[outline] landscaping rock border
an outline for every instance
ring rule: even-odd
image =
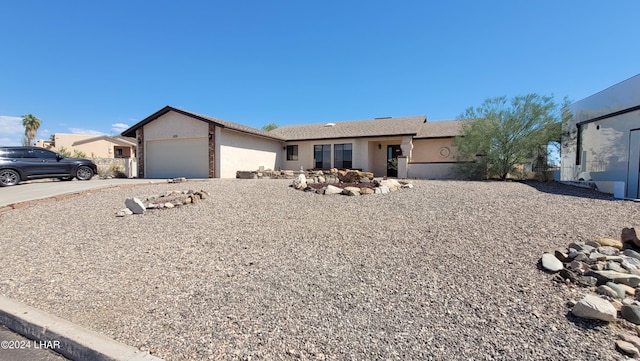
[[[636,330],[637,336],[627,332],[621,332],[615,342],[616,350],[633,358],[640,357],[640,325],[640,307],[640,242],[634,228],[622,228],[621,239],[602,238],[591,241],[570,243],[566,249],[562,248],[548,251],[543,254],[539,262],[540,268],[554,274],[553,281],[560,283],[573,284],[590,289],[590,293],[585,294],[581,300],[568,302],[573,306],[571,313],[576,317],[610,322],[629,323],[622,328]]]
[[[318,194],[329,195],[339,194],[343,195],[352,196],[378,194],[385,194],[396,191],[400,189],[408,189],[413,188],[413,184],[409,182],[393,179],[374,178],[373,173],[354,170],[339,171],[333,168],[328,177],[321,170],[310,176],[300,173],[293,181],[290,186],[296,189],[308,192],[314,192]]]
[[[134,197],[125,199],[125,206],[127,207],[116,212],[116,217],[122,217],[134,214],[144,214],[149,209],[169,209],[182,206],[184,205],[196,203],[209,197],[209,192],[202,190],[197,191],[189,190],[180,191],[175,190],[173,191],[169,191],[161,194],[149,196],[143,200]]]

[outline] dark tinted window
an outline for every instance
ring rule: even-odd
[[[34,154],[32,155],[40,159],[55,159],[57,158],[57,154],[47,150],[35,149],[29,152]]]
[[[33,157],[33,155],[30,155],[27,149],[3,149],[1,150],[0,151],[0,158],[11,158],[9,159],[18,158],[26,158]]]

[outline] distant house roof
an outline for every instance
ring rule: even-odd
[[[128,129],[121,133],[123,136],[132,137],[136,136],[135,131],[139,128],[149,123],[163,115],[171,111],[206,122],[215,124],[221,127],[272,139],[284,141],[284,139],[272,133],[235,123],[184,110],[168,106],[165,107],[139,122]]]
[[[89,143],[100,140],[105,140],[120,146],[126,146],[135,147],[136,145],[135,138],[120,136],[113,136],[101,135],[103,136],[98,136],[84,139],[76,141],[71,145],[75,146],[83,144]]]
[[[269,132],[288,140],[306,140],[325,139],[348,138],[368,137],[389,136],[416,135],[420,127],[426,120],[426,116],[417,116],[394,118],[378,118],[371,120],[362,120],[327,123],[285,126],[277,128]]]
[[[422,124],[414,138],[418,139],[423,138],[445,138],[459,136],[462,132],[464,124],[469,121],[461,120],[444,120],[438,121],[426,122]]]

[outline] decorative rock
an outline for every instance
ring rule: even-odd
[[[622,340],[628,342],[632,344],[637,348],[640,348],[640,337],[629,334],[623,333],[624,334],[619,334],[618,337]]]
[[[587,287],[592,287],[597,285],[598,279],[594,277],[590,276],[581,276],[579,277],[578,278],[578,282],[577,282],[580,286]]]
[[[607,282],[622,283],[635,288],[640,284],[640,276],[628,274],[612,271],[593,271],[593,270],[586,273],[586,275],[594,277],[598,279],[598,285],[604,284]]]
[[[142,201],[141,201],[137,198],[127,198],[125,201],[125,206],[135,214],[144,214],[144,213],[146,209]]]
[[[401,187],[401,188],[412,189],[414,187],[413,184],[409,183],[405,184],[404,183]]]
[[[173,208],[175,207],[173,203],[168,202],[164,204],[164,207],[167,208]]]
[[[568,245],[569,250],[570,249],[572,249],[578,251],[582,251],[585,244],[583,243],[585,242],[573,242]]]
[[[117,217],[123,217],[128,215],[132,215],[133,213],[130,209],[126,208],[125,209],[119,210],[116,214]]]
[[[323,194],[328,195],[337,194],[341,194],[343,190],[340,188],[332,185],[328,185],[326,188],[325,193]]]
[[[630,243],[638,247],[640,247],[640,241],[637,236],[636,232],[634,228],[623,228],[621,232],[621,239],[623,243]]]
[[[619,249],[614,247],[606,246],[601,246],[596,249],[596,251],[602,254],[604,254],[608,256],[617,256],[619,253]]]
[[[292,184],[294,188],[302,190],[303,189],[307,187],[307,183],[306,176],[302,173],[301,172],[294,180]]]
[[[575,316],[588,319],[596,319],[606,321],[613,321],[616,317],[617,312],[613,305],[609,301],[593,295],[586,295],[582,300],[578,301],[571,311]]]
[[[616,291],[606,285],[601,285],[597,287],[596,292],[601,295],[607,296],[613,298],[613,299],[618,298],[617,295]]]
[[[598,261],[602,261],[606,260],[607,255],[600,253],[596,251],[594,251],[590,253],[589,258],[591,260]]]
[[[569,269],[581,275],[583,275],[587,272],[589,271],[589,267],[585,263],[578,261],[574,260],[573,259],[568,266]]]
[[[601,246],[606,246],[613,247],[618,249],[622,249],[623,245],[621,241],[609,238],[601,238],[599,239],[593,240]]]
[[[567,253],[560,249],[557,249],[553,251],[554,256],[559,260],[562,262],[570,262],[571,260],[572,259],[568,257]]]
[[[622,299],[625,297],[625,288],[621,287],[623,286],[612,282],[607,282],[605,286],[606,287],[608,287],[614,291],[615,291],[616,295],[613,297],[616,297]]]
[[[623,305],[619,300],[615,299],[610,301],[611,303],[617,311],[619,311]]]
[[[349,196],[355,196],[360,195],[360,188],[356,187],[345,187],[342,193]]]
[[[630,273],[618,263],[613,261],[608,261],[606,265],[606,269],[621,273]]]
[[[632,344],[632,343],[621,340],[616,340],[615,344],[617,349],[623,353],[629,356],[635,357],[640,355],[638,348]]]
[[[586,254],[582,253],[578,254],[574,259],[576,261],[583,261],[588,259],[588,256]]]
[[[557,272],[563,269],[563,265],[561,261],[559,260],[553,255],[549,253],[546,253],[542,255],[541,262],[542,267],[546,270],[552,272]]]
[[[374,194],[375,191],[373,189],[369,188],[362,188],[360,191],[361,194],[364,195],[369,195]]]
[[[631,296],[635,296],[636,290],[635,288],[622,284],[617,284],[624,289],[625,293],[626,294]]]
[[[625,305],[627,304],[623,305],[620,311],[623,318],[635,324],[640,324],[640,306],[635,305],[631,304],[632,305]]]
[[[586,241],[585,244],[586,245],[590,246],[594,248],[596,248],[600,247],[600,243],[599,245],[597,242],[590,240],[591,241]]]
[[[637,252],[631,249],[625,249],[623,252],[623,254],[629,257],[631,257],[640,260],[640,253]]]
[[[567,269],[561,269],[558,274],[561,278],[566,281],[573,283],[577,283],[579,282],[578,277],[575,273]]]

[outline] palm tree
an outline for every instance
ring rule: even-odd
[[[23,125],[25,128],[25,132],[24,145],[32,145],[33,141],[36,136],[37,131],[41,124],[41,120],[33,115],[31,114],[25,114],[22,119]]]

